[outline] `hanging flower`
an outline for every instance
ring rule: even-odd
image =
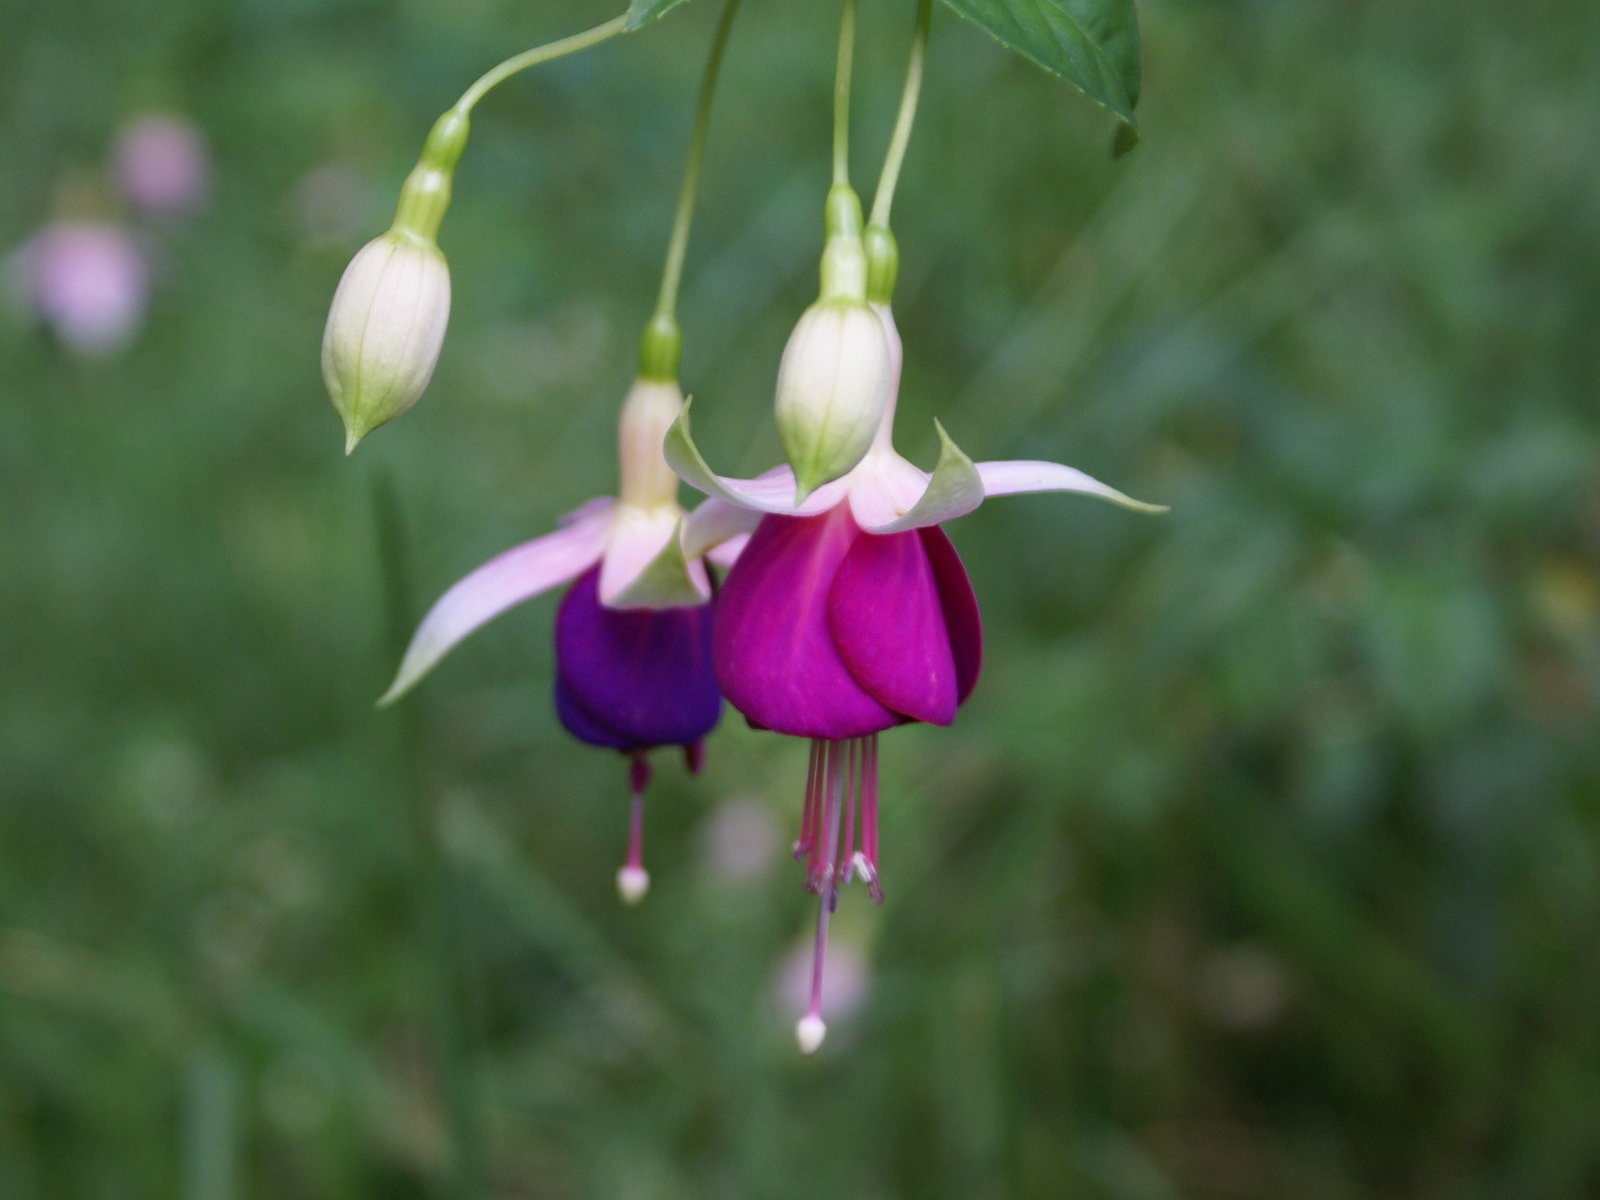
[[[908,721],[948,725],[975,685],[983,656],[978,606],[960,558],[940,527],[992,496],[1039,491],[1078,492],[1146,512],[1161,512],[1060,463],[1024,461],[972,463],[939,427],[942,451],[934,472],[923,472],[893,450],[892,421],[903,351],[889,307],[875,305],[892,352],[884,414],[872,445],[854,469],[794,504],[794,476],[787,466],[749,480],[720,478],[711,471],[690,438],[687,407],[667,436],[666,457],[684,480],[712,497],[688,521],[683,542],[688,553],[752,525],[755,531],[720,593],[712,648],[717,680],[728,700],[755,726],[813,740],[800,833],[793,852],[805,865],[806,888],[820,896],[810,1005],[796,1030],[801,1049],[809,1054],[822,1042],[822,967],[829,917],[843,885],[858,876],[879,902],[877,734]]]
[[[619,421],[621,484],[618,497],[594,499],[566,517],[556,531],[513,548],[477,568],[450,588],[424,617],[381,704],[389,704],[406,693],[465,637],[507,609],[563,584],[568,585],[555,620],[555,707],[564,728],[585,743],[622,752],[629,758],[632,805],[628,855],[616,878],[623,899],[633,904],[645,895],[649,880],[642,861],[643,794],[650,778],[646,752],[659,746],[682,746],[691,771],[699,768],[702,741],[720,719],[721,699],[712,669],[712,585],[702,556],[685,557],[680,535],[684,514],[675,497],[677,480],[661,458],[660,443],[683,403],[677,384],[641,379],[632,388]],[[725,565],[732,561],[744,539],[733,538],[710,557]]]

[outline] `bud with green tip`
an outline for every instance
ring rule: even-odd
[[[820,298],[802,316],[788,342],[780,366],[776,392],[776,417],[786,456],[795,473],[798,499],[854,468],[868,450],[887,404],[892,372],[890,348],[881,321],[867,301],[867,258],[863,244],[860,204],[852,190],[842,183],[830,190],[826,215],[827,238],[822,264]]]
[[[345,423],[347,454],[371,430],[404,413],[422,396],[436,366],[448,322],[451,295],[448,267],[435,239],[450,199],[451,175],[469,134],[466,113],[453,108],[436,122],[418,163],[405,181],[392,228],[360,249],[343,274],[331,305],[322,347],[323,375],[333,403]]]

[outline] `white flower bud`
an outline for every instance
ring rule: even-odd
[[[369,431],[410,409],[425,390],[437,362],[449,317],[450,285],[447,263],[434,241],[399,229],[393,229],[362,247],[347,268],[335,293],[325,331],[322,354],[323,373],[333,404],[345,422],[348,454]]]
[[[879,317],[868,304],[854,300],[824,299],[811,306],[802,316],[788,342],[780,366],[776,392],[776,417],[787,458],[795,471],[799,498],[854,468],[869,448],[888,402],[891,376],[891,352]]]

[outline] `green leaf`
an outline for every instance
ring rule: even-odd
[[[1132,127],[1140,88],[1140,46],[1137,16],[1133,0],[944,0],[953,11],[982,28],[1001,43],[1059,77]]]
[[[626,15],[625,31],[632,32],[660,18],[686,0],[632,0]]]

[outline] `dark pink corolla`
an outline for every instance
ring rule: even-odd
[[[862,739],[909,720],[947,726],[975,684],[981,663],[982,635],[976,602],[962,562],[938,525],[884,536],[864,533],[845,503],[813,517],[763,517],[720,596],[713,654],[723,694],[756,726],[791,735],[828,740]]]

